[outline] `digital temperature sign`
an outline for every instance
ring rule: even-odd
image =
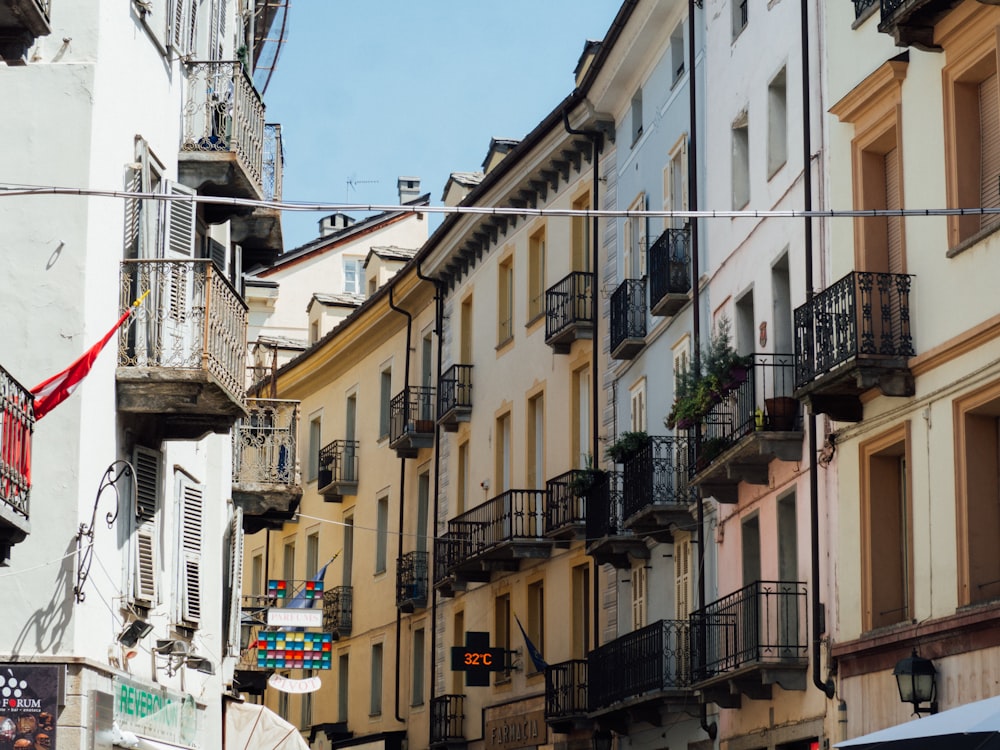
[[[503,672],[506,668],[506,650],[502,648],[490,648],[489,643],[489,632],[467,632],[465,638],[465,646],[456,646],[452,647],[451,667],[453,671],[464,671],[466,675],[466,686],[489,686],[489,672]]]

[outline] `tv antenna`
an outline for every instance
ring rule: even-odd
[[[359,179],[355,176],[351,176],[346,180],[345,191],[345,203],[350,203],[350,192],[352,189],[356,191],[358,185],[378,184],[379,180],[369,180]]]

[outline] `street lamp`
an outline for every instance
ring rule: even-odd
[[[931,660],[918,656],[915,647],[910,656],[899,661],[896,665],[893,673],[896,679],[901,701],[912,704],[916,715],[937,713],[938,707],[936,699],[936,678],[937,671]],[[929,708],[921,708],[921,703],[930,703]]]

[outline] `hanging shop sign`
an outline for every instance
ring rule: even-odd
[[[122,730],[130,731],[142,737],[146,737],[189,748],[198,748],[202,712],[190,694],[183,694],[117,677],[113,679],[114,701],[114,720]]]
[[[62,667],[31,665],[15,663],[0,665],[0,747],[29,748],[36,750],[48,750],[56,747],[58,705],[61,692]]]
[[[309,693],[317,691],[321,686],[321,681],[319,676],[315,676],[303,679],[292,679],[284,677],[275,673],[270,676],[267,681],[268,685],[276,689],[281,692],[297,694]]]
[[[270,608],[267,612],[267,625],[271,627],[290,628],[322,628],[324,611],[320,609],[276,608]]]

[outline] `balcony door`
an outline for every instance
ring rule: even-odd
[[[343,481],[357,481],[356,470],[356,421],[357,399],[356,394],[351,394],[347,399],[345,414],[345,443],[343,457],[343,472],[342,477]]]
[[[152,274],[150,282],[154,299],[148,301],[149,309],[159,311],[151,317],[159,321],[158,342],[159,360],[156,365],[177,367],[200,366],[200,357],[193,350],[196,333],[201,331],[202,321],[195,317],[196,310],[204,311],[205,281],[195,272],[194,255],[196,232],[196,208],[194,202],[178,201],[166,201],[162,207],[161,240],[159,255],[166,262],[157,265],[163,272]],[[164,190],[170,195],[194,195],[194,191],[178,183],[167,181]]]
[[[783,659],[798,656],[796,649],[799,639],[799,613],[797,592],[798,588],[795,584],[798,580],[798,555],[796,497],[793,493],[779,499],[777,503],[778,547],[778,565],[779,579],[783,584],[778,594],[778,640],[779,654]]]

